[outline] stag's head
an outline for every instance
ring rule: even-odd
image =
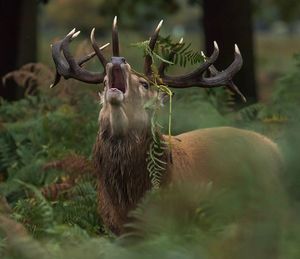
[[[205,57],[205,61],[199,68],[188,74],[177,76],[169,76],[165,74],[165,70],[169,63],[162,63],[158,69],[158,75],[154,75],[152,68],[152,58],[149,53],[145,55],[144,70],[144,74],[140,74],[134,71],[124,57],[119,56],[119,41],[117,27],[117,20],[115,16],[112,29],[112,45],[113,55],[109,61],[104,56],[102,51],[108,44],[101,47],[97,44],[94,36],[95,28],[91,33],[91,41],[94,52],[80,59],[76,60],[71,54],[69,50],[69,43],[80,33],[73,30],[62,40],[52,45],[52,54],[56,67],[56,77],[54,82],[51,87],[55,86],[59,81],[62,75],[65,79],[72,78],[88,83],[95,84],[104,83],[104,90],[101,95],[102,107],[99,118],[103,126],[109,129],[110,134],[114,136],[124,136],[133,130],[138,131],[146,131],[149,127],[150,116],[145,104],[152,98],[164,98],[163,94],[159,94],[158,90],[153,86],[153,82],[157,80],[161,83],[169,87],[178,88],[197,87],[210,88],[221,86],[227,87],[244,98],[232,80],[233,76],[239,71],[242,65],[242,58],[239,49],[235,45],[235,58],[233,62],[226,70],[219,72],[213,65],[217,58],[219,53],[218,45],[214,41],[214,51],[210,57]],[[104,68],[103,73],[95,72],[90,72],[81,66],[96,55]],[[149,49],[153,51],[158,38],[159,32],[163,21],[161,21],[150,38],[149,43]],[[180,46],[181,40],[174,48],[169,55],[168,59],[172,61],[176,51],[176,46]]]
[[[102,106],[99,116],[100,124],[109,126],[110,134],[116,136],[125,135],[131,130],[143,132],[149,128],[149,110],[146,109],[145,104],[151,99],[157,97],[157,92],[147,79],[142,76],[135,73],[127,62],[125,58],[114,55],[108,63],[107,63],[105,68],[106,74],[103,80],[104,86],[103,93],[100,95]]]

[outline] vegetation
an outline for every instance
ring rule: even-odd
[[[148,194],[135,211],[131,214],[134,220],[130,225],[131,233],[118,239],[105,229],[97,212],[97,197],[92,169],[88,165],[93,143],[97,132],[97,119],[99,107],[99,101],[95,93],[79,86],[75,89],[73,81],[64,82],[62,86],[51,92],[47,88],[50,76],[44,77],[38,83],[37,94],[12,103],[2,101],[0,108],[0,170],[1,178],[0,191],[1,197],[0,212],[0,252],[1,258],[90,258],[140,258],[142,253],[144,258],[235,258],[247,258],[250,249],[254,252],[259,243],[254,241],[249,247],[243,247],[239,240],[232,240],[232,235],[236,230],[237,222],[249,205],[241,203],[240,197],[244,197],[249,190],[243,186],[236,185],[233,189],[215,190],[213,183],[198,185],[180,185]],[[300,254],[297,245],[300,241],[299,228],[299,203],[300,195],[297,151],[300,146],[300,140],[297,134],[299,113],[299,93],[297,88],[300,82],[299,71],[300,58],[297,56],[295,69],[281,79],[269,105],[255,104],[236,112],[232,110],[232,97],[226,90],[210,91],[194,89],[176,93],[173,99],[172,129],[174,134],[197,128],[224,125],[233,125],[256,130],[271,137],[279,143],[287,161],[287,169],[282,181],[288,197],[288,205],[274,196],[274,201],[278,203],[276,211],[268,211],[268,208],[259,207],[262,213],[274,214],[268,225],[263,225],[258,221],[248,227],[263,232],[265,237],[272,239],[275,226],[282,228],[277,245],[281,258],[298,258]],[[168,128],[168,106],[159,116],[166,132]],[[61,186],[71,182],[76,184],[65,189]],[[64,165],[56,166],[52,161],[64,161]],[[74,166],[74,155],[81,166]],[[270,245],[269,240],[264,240],[262,245]],[[82,168],[79,172],[75,168]]]
[[[237,111],[234,96],[224,88],[215,90],[197,89],[176,90],[174,95],[164,86],[157,85],[158,89],[168,94],[172,103],[162,108],[156,103],[146,104],[153,110],[152,127],[153,142],[148,158],[148,168],[154,188],[140,203],[137,209],[131,212],[132,222],[128,225],[129,233],[117,238],[105,228],[97,211],[97,185],[91,163],[91,155],[98,128],[98,112],[101,105],[97,92],[74,80],[62,81],[58,87],[50,90],[49,86],[54,75],[47,66],[40,64],[29,64],[7,76],[9,85],[5,88],[0,81],[0,95],[7,98],[0,99],[0,258],[10,259],[19,258],[155,258],[276,258],[273,254],[278,253],[280,259],[300,259],[300,165],[299,161],[300,99],[300,55],[296,56],[293,63],[290,55],[299,49],[300,41],[296,34],[300,2],[295,0],[251,0],[254,6],[255,26],[261,30],[255,36],[260,99],[264,102],[255,103]],[[49,4],[37,6],[36,1],[32,0],[25,5],[20,1],[7,1],[1,10],[2,34],[8,36],[0,44],[5,51],[0,68],[1,80],[3,75],[29,61],[39,60],[48,66],[52,62],[49,52],[49,44],[75,26],[81,30],[85,39],[93,26],[97,27],[98,42],[109,42],[112,16],[118,14],[123,27],[120,33],[124,54],[134,68],[138,68],[147,42],[129,45],[145,38],[158,19],[179,10],[176,15],[167,18],[168,22],[162,29],[162,35],[173,33],[178,40],[184,34],[184,43],[177,49],[178,43],[171,42],[170,37],[160,38],[160,45],[151,56],[156,61],[167,60],[171,49],[176,48],[174,63],[180,66],[181,71],[189,70],[203,60],[201,54],[190,47],[199,50],[200,42],[198,23],[202,14],[204,1],[197,0],[147,1],[124,1],[84,0],[41,0],[37,2]],[[159,188],[161,177],[165,168],[160,156],[166,144],[157,137],[157,130],[174,135],[190,130],[217,126],[233,126],[258,131],[272,139],[280,146],[286,165],[280,176],[285,197],[281,196],[281,190],[268,202],[259,190],[260,182],[251,178],[246,172],[243,184],[234,183],[221,189],[216,189],[213,182],[202,184],[185,183],[163,189]],[[272,26],[278,25],[278,18],[290,23],[287,27],[289,37],[284,38],[281,34],[269,34]],[[245,228],[239,229],[239,222],[247,219],[249,207],[257,209],[261,217],[245,224]],[[77,48],[76,54],[88,53],[86,41]],[[240,231],[246,233],[247,243],[235,237]],[[43,31],[39,36],[39,52],[36,51],[36,29]],[[256,251],[265,246],[269,252],[265,257]],[[179,70],[170,64],[168,72],[175,74]],[[7,102],[25,95],[23,99],[13,102]],[[223,17],[231,17],[219,8]],[[269,218],[268,222],[261,220],[266,214]],[[95,62],[88,66],[95,68]],[[242,25],[231,19],[237,26]],[[144,29],[143,36],[138,33]],[[268,33],[260,34],[265,29]],[[76,47],[76,41],[71,47]]]

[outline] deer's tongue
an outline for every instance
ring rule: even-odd
[[[115,88],[125,93],[126,89],[126,83],[124,77],[123,72],[120,65],[115,65],[117,64],[113,65],[111,73],[112,73],[111,78],[111,84],[110,88]]]

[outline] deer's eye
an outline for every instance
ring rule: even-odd
[[[144,81],[143,81],[141,82],[140,82],[142,86],[146,89],[149,89],[149,83]]]

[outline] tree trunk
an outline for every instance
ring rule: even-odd
[[[22,89],[12,82],[9,82],[5,87],[2,83],[2,77],[9,72],[17,69],[22,65],[27,63],[36,61],[36,55],[37,41],[36,37],[37,29],[37,0],[16,0],[12,1],[4,0],[0,0],[0,29],[2,37],[0,44],[1,55],[0,64],[0,96],[8,100],[15,100],[21,98],[23,93]]]
[[[217,41],[220,49],[220,55],[215,67],[219,69],[225,69],[233,60],[234,44],[237,43],[241,51],[244,62],[243,66],[240,72],[236,75],[234,80],[247,99],[249,104],[253,103],[257,101],[257,94],[254,64],[254,49],[252,23],[252,9],[251,0],[225,0],[221,1],[217,0],[204,0],[203,5],[204,15],[203,20],[205,39],[205,46],[208,54],[212,53],[213,47],[213,41]],[[237,104],[241,104],[241,100],[236,97]]]

